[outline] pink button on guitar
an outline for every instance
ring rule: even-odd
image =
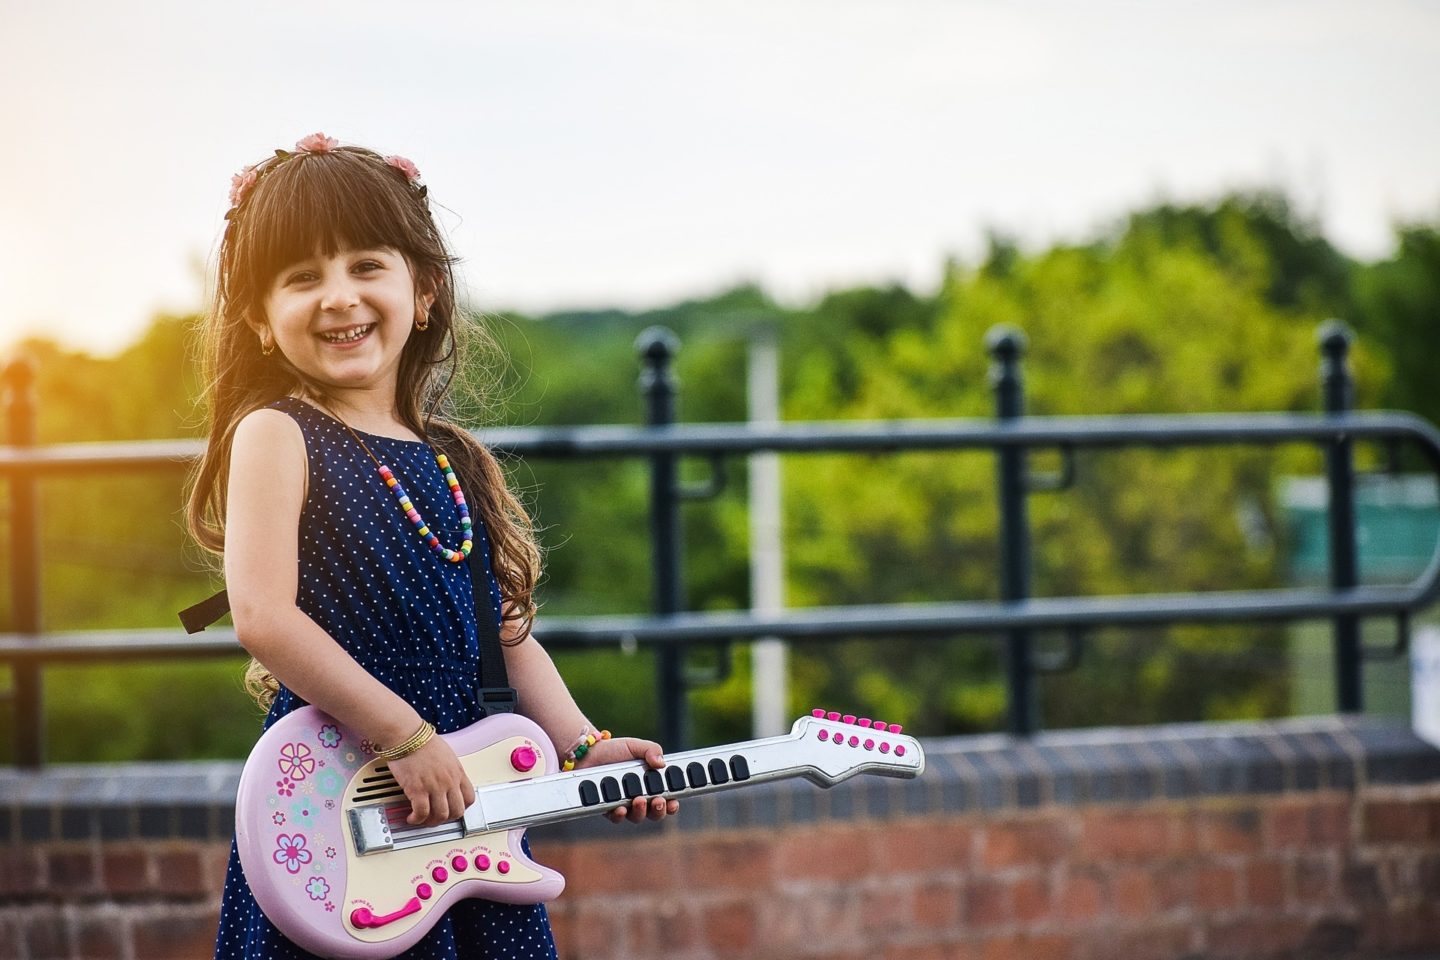
[[[433,890],[430,884],[421,882],[416,888],[416,894],[421,900],[429,900],[433,894]]]
[[[510,871],[510,863],[506,860],[502,860],[498,863],[497,868],[498,872],[502,874],[508,874]]]
[[[477,870],[481,871],[485,871],[489,869],[491,865],[490,859],[487,855],[481,854],[474,857],[474,863]]]
[[[516,771],[524,773],[533,769],[538,761],[537,753],[532,747],[522,746],[514,749],[510,756],[511,765]]]
[[[443,883],[447,881],[449,874],[445,867],[441,866],[436,866],[431,873],[432,879],[437,883]]]
[[[451,868],[457,873],[465,871],[469,864],[466,858],[462,855],[457,855],[451,859]]]

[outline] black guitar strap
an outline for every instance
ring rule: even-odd
[[[488,588],[488,578],[483,571],[472,566],[472,585],[477,623],[479,652],[481,664],[480,678],[486,686],[480,688],[481,707],[486,715],[515,712],[518,702],[518,694],[509,684],[498,625],[499,611],[494,609],[493,597]]]
[[[193,634],[201,632],[224,616],[230,609],[227,590],[222,589],[199,603],[181,610],[178,615],[187,634]]]
[[[479,689],[480,704],[485,715],[515,712],[518,702],[518,694],[509,684],[497,622],[498,616],[484,573],[472,568],[473,598],[477,622],[481,681],[487,685]],[[187,634],[199,633],[230,611],[227,591],[222,589],[204,600],[179,612],[179,618]]]

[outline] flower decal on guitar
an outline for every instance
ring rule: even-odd
[[[328,897],[330,890],[330,886],[324,878],[319,876],[312,876],[309,880],[305,888],[307,893],[311,900],[316,901],[323,901]]]
[[[291,742],[283,745],[279,751],[280,756],[277,762],[281,774],[295,781],[303,780],[316,769],[316,761],[308,745],[298,742]]]
[[[289,873],[298,875],[303,865],[312,862],[313,854],[306,848],[307,842],[305,835],[297,833],[292,835],[282,833],[277,838],[277,849],[271,854],[274,862],[284,866]]]
[[[313,806],[309,800],[302,800],[291,803],[291,818],[295,826],[310,828],[314,826],[314,815]]]
[[[339,730],[337,725],[331,724],[326,724],[321,727],[317,737],[322,746],[328,749],[336,749],[342,740],[342,735]]]
[[[343,791],[347,780],[334,770],[327,769],[319,774],[316,779],[317,790],[323,795],[329,797],[339,796]]]

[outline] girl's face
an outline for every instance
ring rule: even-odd
[[[393,248],[342,251],[332,256],[317,255],[282,268],[271,283],[264,300],[265,321],[276,347],[303,374],[341,394],[350,391],[376,394],[393,403],[402,351],[411,333],[419,307],[428,310],[432,298],[419,296],[407,259]]]

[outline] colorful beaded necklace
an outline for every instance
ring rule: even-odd
[[[427,525],[413,505],[400,482],[387,465],[381,462],[353,429],[332,411],[332,415],[350,433],[376,465],[379,473],[386,484],[394,493],[402,510],[415,526],[420,537],[424,540],[447,561],[457,564],[467,559],[473,548],[472,523],[466,502],[457,478],[444,453],[436,453],[436,461],[444,473],[449,488],[460,515],[464,541],[458,551],[445,547]]]

